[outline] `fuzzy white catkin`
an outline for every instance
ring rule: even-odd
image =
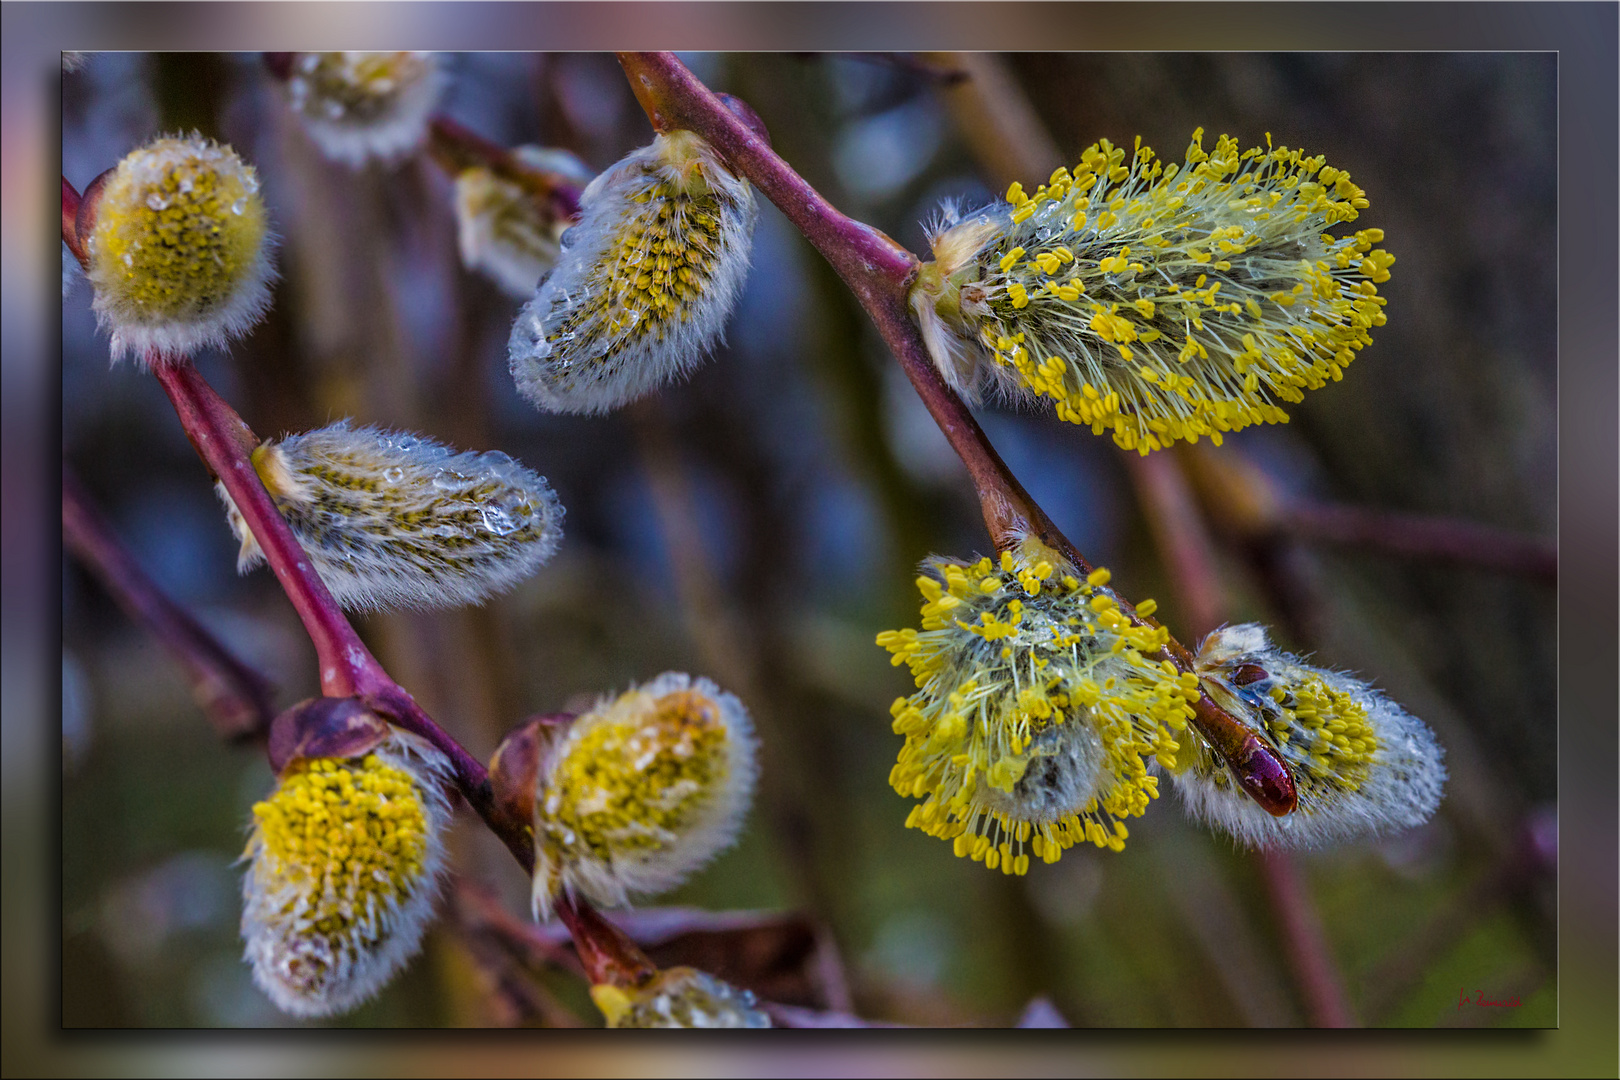
[[[734,841],[749,808],[757,775],[756,743],[751,720],[741,701],[705,679],[672,672],[602,703],[576,720],[542,769],[535,798],[536,867],[532,898],[538,918],[548,916],[554,895],[566,887],[606,906],[623,905],[631,894],[651,895],[673,888]]]
[[[370,160],[391,161],[413,152],[423,141],[444,85],[437,55],[429,52],[357,52],[297,53],[287,83],[288,102],[305,130],[325,157],[358,168]]]
[[[732,174],[699,135],[681,131],[660,135],[593,180],[582,195],[580,221],[566,234],[563,255],[516,321],[509,342],[510,366],[519,391],[544,411],[600,414],[615,409],[692,370],[721,338],[724,326],[744,286],[757,207],[750,184]]]
[[[343,423],[265,443],[254,454],[255,468],[324,583],[343,607],[353,609],[425,608],[465,605],[508,590],[543,566],[560,543],[563,509],[544,479],[501,452],[457,453],[426,438]],[[242,543],[239,567],[244,573],[263,560],[263,553],[222,484],[218,486],[233,529]]]
[[[188,356],[206,347],[220,347],[251,329],[269,307],[274,243],[256,172],[229,147],[195,135],[159,138],[125,156],[104,184],[95,205],[95,222],[85,240],[89,279],[95,290],[93,305],[101,327],[109,333],[113,360],[132,354],[143,364],[155,353]]]
[[[753,992],[734,987],[705,972],[683,966],[660,971],[644,985],[628,989],[605,985],[592,987],[592,996],[611,1028],[699,1029],[704,1028],[771,1028],[769,1017],[759,1009]]]
[[[1442,749],[1427,726],[1370,686],[1346,674],[1315,667],[1275,647],[1259,624],[1225,627],[1206,638],[1197,658],[1198,675],[1222,707],[1266,738],[1287,763],[1299,799],[1294,812],[1276,818],[1245,795],[1212,755],[1199,755],[1192,766],[1172,776],[1189,814],[1254,847],[1315,847],[1409,829],[1430,820],[1439,805],[1447,777]]]
[[[561,252],[560,238],[569,226],[568,220],[559,218],[522,186],[482,165],[463,170],[455,180],[455,205],[459,251],[464,265],[485,275],[509,295],[519,299],[531,299],[542,276],[554,266]],[[523,164],[586,184],[593,178],[588,168],[576,157],[566,151],[521,145],[511,151]]]

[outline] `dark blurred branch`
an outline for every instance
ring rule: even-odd
[[[564,1006],[532,976],[547,967],[558,967],[582,976],[576,956],[566,948],[536,939],[527,929],[532,925],[509,914],[487,888],[457,877],[450,892],[449,905],[453,926],[490,984],[489,990],[506,1026],[521,1026],[532,1020],[545,1027],[576,1028],[586,1026],[580,1017]]]
[[[1213,555],[1214,548],[1186,480],[1174,456],[1167,454],[1124,454],[1163,559],[1172,576],[1178,596],[1189,598],[1189,617],[1203,630],[1213,629],[1226,620],[1226,601]],[[1319,1027],[1351,1027],[1356,1023],[1345,996],[1343,982],[1321,924],[1290,854],[1282,851],[1260,851],[1253,857],[1278,924],[1286,957],[1305,1002],[1310,1023]]]
[[[583,185],[570,177],[533,166],[507,148],[489,140],[442,114],[431,118],[427,150],[434,161],[452,178],[469,168],[484,166],[501,178],[518,185],[541,202],[554,218],[564,220],[577,216]]]
[[[1390,955],[1365,978],[1365,1013],[1375,1023],[1382,1021],[1423,979],[1426,973],[1493,912],[1540,881],[1556,881],[1558,848],[1556,809],[1531,814],[1520,823],[1505,854],[1475,882],[1432,915],[1422,928],[1390,949]]]
[[[944,84],[939,94],[983,174],[1002,192],[1014,182],[1047,177],[1064,162],[1055,141],[1013,75],[1004,57],[995,53],[922,53],[930,61],[963,72],[964,80]]]
[[[1176,449],[1208,518],[1226,534],[1251,544],[1274,545],[1282,540],[1330,543],[1406,558],[1445,561],[1531,578],[1550,585],[1557,583],[1557,541],[1447,516],[1405,513],[1290,496],[1234,446],[1217,451],[1200,444]]]
[[[1358,1026],[1345,994],[1342,976],[1334,959],[1319,916],[1307,892],[1296,861],[1287,851],[1263,850],[1254,854],[1253,861],[1258,868],[1281,932],[1287,958],[1296,981],[1304,997],[1310,1024],[1315,1027],[1342,1028]]]
[[[64,543],[135,623],[154,635],[173,654],[187,673],[194,698],[221,737],[232,741],[262,739],[274,714],[274,688],[267,678],[235,656],[197,620],[162,592],[115,536],[75,477],[64,467],[62,483],[62,522]]]
[[[1556,584],[1558,564],[1557,541],[1444,516],[1411,514],[1341,504],[1294,502],[1280,510],[1280,531],[1300,539],[1361,548],[1406,558],[1445,561],[1531,578],[1549,585]]]

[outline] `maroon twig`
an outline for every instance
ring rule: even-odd
[[[1031,534],[1069,559],[1083,574],[1093,567],[1040,508],[1001,459],[959,396],[946,384],[931,359],[908,304],[908,289],[920,264],[915,256],[881,232],[841,213],[773,151],[759,125],[745,121],[746,107],[731,108],[669,53],[619,53],[632,88],[656,130],[685,129],[703,136],[733,168],[759,188],[827,259],[861,303],[949,443],[967,467],[979,495],[986,526],[998,550],[1009,548]],[[1296,804],[1293,786],[1283,762],[1205,694],[1194,708],[1193,722],[1229,764],[1254,800],[1273,814],[1288,814]],[[1192,669],[1192,654],[1173,637],[1164,653],[1184,672]],[[1138,623],[1158,627],[1121,597],[1121,610]]]
[[[1312,1027],[1343,1028],[1358,1026],[1345,995],[1342,978],[1333,959],[1320,918],[1306,893],[1297,864],[1289,853],[1281,851],[1259,851],[1254,857],[1276,916],[1289,962],[1306,1002],[1308,1019]]]
[[[194,699],[221,736],[231,741],[262,739],[274,714],[274,687],[266,677],[238,658],[198,621],[163,592],[117,538],[74,476],[64,467],[62,483],[62,522],[64,543],[134,622],[153,634],[175,657],[187,673]]]
[[[656,974],[657,968],[625,933],[604,919],[598,911],[566,891],[558,900],[556,911],[570,932],[587,978],[594,985],[632,987],[642,985]]]
[[[1410,514],[1342,504],[1297,502],[1284,506],[1279,515],[1279,528],[1300,539],[1369,549],[1403,557],[1453,562],[1528,577],[1550,584],[1556,583],[1558,562],[1557,541],[1445,516]]]

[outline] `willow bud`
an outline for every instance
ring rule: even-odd
[[[1247,624],[1220,629],[1205,639],[1197,658],[1196,671],[1216,703],[1273,747],[1289,769],[1299,799],[1295,811],[1282,817],[1272,816],[1243,794],[1228,768],[1193,731],[1172,769],[1173,780],[1190,813],[1252,846],[1311,847],[1407,829],[1426,822],[1438,807],[1447,775],[1440,746],[1427,726],[1359,679],[1310,665],[1272,645],[1263,627]]]
[[[292,744],[280,766],[275,792],[253,807],[252,831],[243,857],[252,863],[243,881],[242,937],[255,982],[281,1010],[297,1017],[318,1017],[347,1012],[376,994],[416,952],[438,896],[445,855],[443,837],[451,815],[444,791],[452,769],[447,759],[425,741],[393,728],[351,699],[317,699],[278,717],[271,734],[273,758],[278,744]]]
[[[264,443],[252,453],[254,468],[320,577],[343,607],[354,609],[446,607],[473,603],[508,590],[533,573],[553,555],[560,540],[563,509],[544,479],[501,452],[459,453],[417,435],[351,427],[346,422]],[[242,545],[238,568],[245,572],[263,560],[263,553],[222,483],[218,488],[232,528]]]
[[[663,133],[593,180],[581,196],[581,219],[566,235],[562,258],[516,321],[509,343],[511,370],[521,393],[543,410],[600,414],[616,408],[693,369],[720,338],[746,278],[756,205],[750,184],[732,173],[705,140],[690,131]]]
[[[591,996],[611,1028],[770,1028],[769,1016],[758,1009],[752,992],[738,989],[702,971],[685,967],[661,970],[642,985],[628,988],[607,984],[592,986]]]
[[[392,160],[413,152],[423,141],[443,84],[435,54],[425,52],[315,52],[295,54],[287,82],[288,101],[307,133],[326,157],[358,168],[371,159]]]
[[[511,296],[522,299],[531,298],[542,275],[554,266],[561,252],[560,236],[570,227],[570,220],[559,215],[552,200],[537,199],[533,191],[481,164],[463,170],[455,180],[455,205],[460,256],[465,267],[485,274]],[[578,158],[567,152],[522,145],[511,152],[526,165],[588,184],[592,174]]]
[[[151,352],[188,355],[206,347],[218,347],[253,328],[268,306],[273,242],[256,172],[227,147],[196,136],[161,138],[126,156],[101,182],[81,217],[81,231],[94,216],[85,236],[89,278],[96,292],[93,306],[102,327],[110,332],[113,360],[134,352],[143,363]]]
[[[749,807],[756,777],[756,744],[751,722],[740,701],[705,679],[668,672],[645,686],[604,701],[574,721],[541,770],[534,808],[536,856],[533,896],[537,916],[545,918],[558,891],[570,888],[603,905],[620,905],[633,893],[654,894],[674,887],[734,841]]]

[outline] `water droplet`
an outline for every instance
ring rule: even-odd
[[[246,196],[234,200],[231,209],[232,213],[236,215],[240,215],[244,213],[247,203]]]
[[[155,193],[151,193],[146,200],[146,205],[151,209],[155,211],[160,211],[167,208],[169,202]]]
[[[487,451],[480,456],[480,462],[492,469],[499,469],[512,464],[513,460],[510,456],[500,451]]]
[[[482,509],[481,513],[483,524],[489,532],[498,536],[505,536],[515,531],[519,526],[507,511],[497,506],[487,506]]]
[[[396,484],[403,480],[405,473],[403,468],[398,466],[393,466],[384,470],[382,474],[384,480],[392,484]]]
[[[460,490],[468,485],[471,479],[464,474],[453,469],[441,469],[436,472],[432,481],[433,486],[438,489],[448,491]]]
[[[578,233],[577,226],[566,229],[561,235],[558,240],[561,252],[567,252],[570,247],[578,238]]]

